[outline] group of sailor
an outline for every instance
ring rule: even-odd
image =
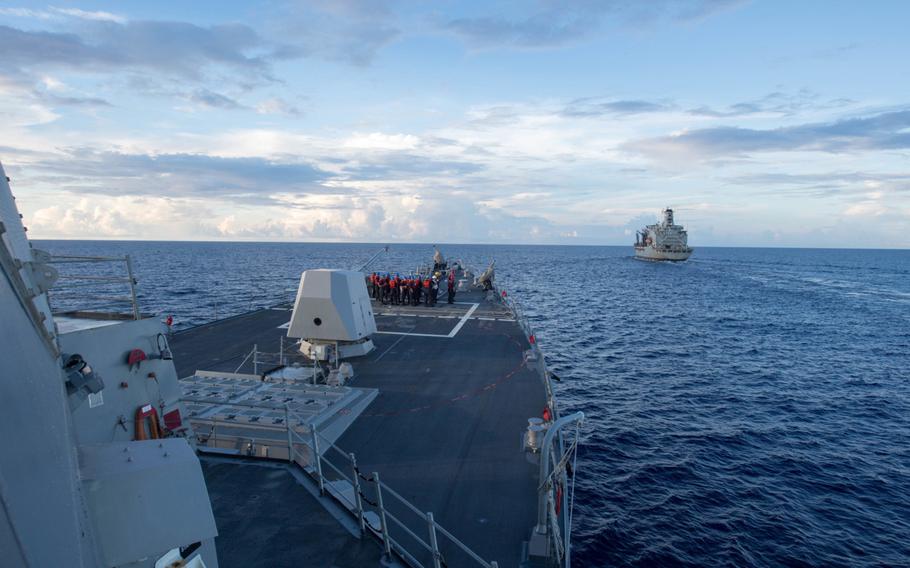
[[[440,287],[443,276],[441,271],[436,271],[432,277],[428,276],[422,278],[418,275],[407,275],[402,278],[400,274],[382,273],[372,273],[368,278],[372,297],[384,304],[419,306],[422,300],[426,306],[434,306],[437,302]],[[455,293],[455,269],[450,269],[447,276],[447,300],[449,304],[454,303]]]

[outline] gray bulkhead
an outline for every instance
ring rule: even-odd
[[[135,412],[144,405],[154,405],[164,414],[179,406],[179,388],[173,362],[162,357],[159,336],[164,326],[152,319],[107,321],[85,317],[57,323],[51,314],[45,292],[53,283],[55,273],[45,262],[48,256],[33,249],[28,241],[4,172],[0,165],[0,415],[3,450],[0,455],[0,563],[4,566],[94,567],[98,566],[153,567],[158,559],[174,549],[202,543],[192,556],[202,557],[207,568],[218,567],[213,540],[217,533],[201,468],[192,446],[180,434],[162,439],[135,440]],[[142,348],[147,359],[133,369],[126,363],[129,351]],[[81,355],[87,365],[64,370],[64,362],[74,353]]]

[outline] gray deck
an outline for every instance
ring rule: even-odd
[[[202,464],[219,532],[216,542],[220,568],[273,568],[281,566],[314,566],[340,568],[355,568],[380,565],[381,548],[372,538],[356,538],[350,529],[356,526],[352,521],[347,529],[299,482],[287,465],[277,464],[264,465],[206,458]]]
[[[525,365],[524,354],[529,342],[506,308],[476,291],[458,294],[456,305],[438,304],[434,307],[374,306],[379,333],[373,337],[377,349],[365,357],[352,360],[355,371],[353,386],[379,388],[379,395],[337,442],[338,447],[355,453],[362,472],[379,471],[384,481],[423,511],[432,511],[437,521],[486,560],[496,560],[502,568],[518,566],[524,544],[535,521],[537,470],[524,454],[521,438],[529,417],[539,416],[545,404],[545,388],[536,372]],[[259,311],[176,334],[170,341],[179,376],[191,376],[197,369],[234,371],[254,344],[275,352],[291,312],[279,308]],[[440,542],[450,566],[467,565],[455,550]],[[426,525],[413,515],[407,526],[424,537]],[[219,491],[220,479],[209,476],[210,490]]]

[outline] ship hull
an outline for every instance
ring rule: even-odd
[[[644,247],[638,246],[633,248],[635,249],[635,257],[642,260],[657,261],[667,261],[676,262],[688,260],[692,253],[692,249],[681,251],[677,251],[657,250],[650,246]]]

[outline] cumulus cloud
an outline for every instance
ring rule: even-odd
[[[82,197],[61,196],[60,203],[40,208],[25,217],[25,221],[31,234],[46,238],[84,238],[88,236],[96,238],[197,238],[201,235],[216,235],[217,231],[209,220],[212,213],[205,204],[197,200],[186,200],[147,196],[116,196],[101,198],[96,196]]]
[[[403,193],[396,195],[285,195],[283,201],[238,215],[230,202],[179,197],[143,196],[63,196],[58,204],[39,208],[25,215],[31,234],[39,238],[75,238],[88,236],[108,238],[181,239],[216,238],[234,240],[282,240],[428,242],[544,242],[557,238],[575,238],[576,232],[555,225],[544,218],[520,215],[478,204],[469,195],[439,196]]]

